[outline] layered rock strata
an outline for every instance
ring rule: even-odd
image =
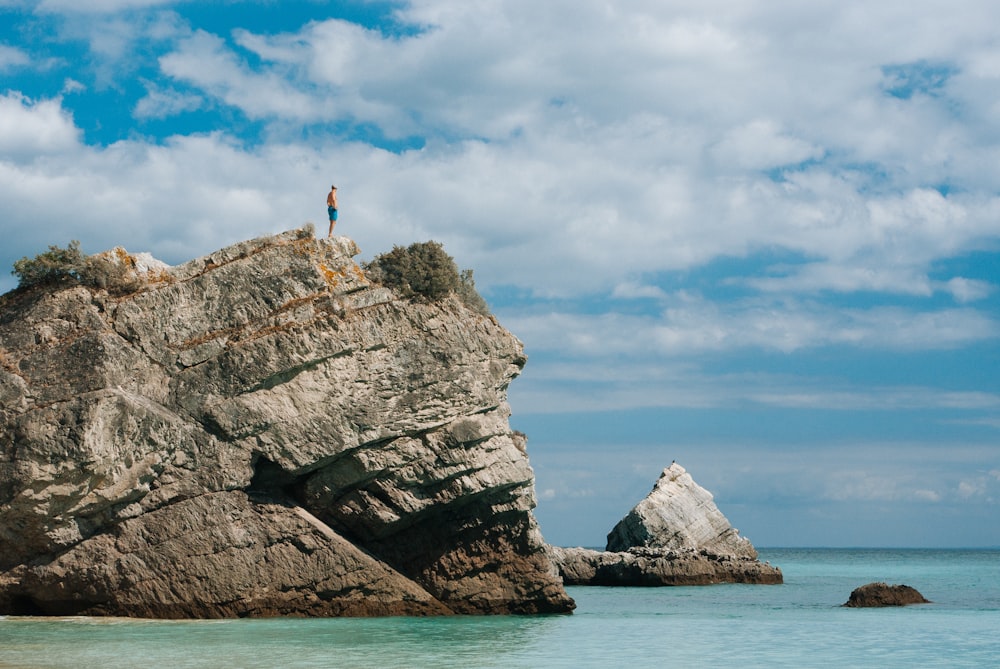
[[[652,491],[623,518],[609,534],[606,550],[550,547],[549,551],[566,585],[613,585],[636,586],[699,585],[727,582],[762,584],[776,584],[784,582],[780,568],[759,561],[757,553],[749,540],[739,535],[715,504],[712,494],[697,484],[682,466],[674,463],[663,471]]]
[[[170,617],[568,612],[573,608],[548,557],[533,515],[533,477],[522,436],[509,429],[506,390],[526,362],[521,343],[493,319],[476,314],[452,297],[434,305],[400,300],[388,289],[371,283],[352,259],[359,249],[347,238],[317,239],[306,229],[238,244],[180,266],[168,267],[113,251],[138,289],[124,296],[83,286],[17,291],[0,299],[0,614],[79,614]]]

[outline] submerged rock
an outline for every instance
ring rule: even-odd
[[[903,606],[916,604],[931,603],[923,595],[913,588],[907,585],[890,585],[884,582],[874,582],[856,588],[850,595],[848,601],[842,606],[855,608]]]
[[[661,475],[651,492],[618,523],[609,535],[606,551],[572,548],[548,547],[566,585],[615,585],[632,586],[701,585],[728,582],[763,584],[780,584],[784,580],[779,568],[757,561],[758,554],[748,539],[740,536],[714,503],[711,493],[696,484],[683,467],[673,462]]]
[[[352,259],[359,251],[349,238],[314,239],[310,229],[244,242],[174,268],[114,251],[129,270],[128,291],[66,286],[17,291],[0,298],[0,614],[30,613],[176,617],[568,612],[574,607],[558,579],[533,516],[534,487],[523,438],[508,425],[507,388],[526,362],[521,343],[494,320],[471,311],[451,297],[435,304],[403,301],[387,288],[372,284]]]

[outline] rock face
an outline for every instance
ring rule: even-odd
[[[725,582],[776,584],[784,582],[780,569],[758,561],[756,551],[747,538],[741,537],[715,505],[711,493],[696,484],[683,467],[675,463],[664,470],[651,492],[619,522],[608,536],[607,550],[603,552],[579,548],[548,548],[566,585],[625,585],[632,586],[699,585]]]
[[[0,303],[0,614],[74,614],[173,617],[569,612],[573,607],[547,554],[533,515],[534,490],[523,436],[510,431],[505,390],[526,362],[521,343],[492,319],[468,311],[456,298],[429,305],[400,300],[385,287],[373,285],[352,259],[359,249],[347,238],[315,239],[310,228],[246,242],[173,268],[114,251],[142,288],[124,296],[81,286],[10,293]]]
[[[704,550],[714,554],[751,559],[757,559],[757,552],[748,540],[740,536],[716,506],[711,493],[697,484],[682,466],[675,463],[663,471],[652,491],[623,518],[607,536],[607,551],[624,551],[634,547]]]
[[[849,600],[842,606],[856,608],[904,606],[914,604],[931,603],[922,594],[912,587],[905,585],[889,585],[884,582],[874,582],[857,588],[850,594]]]

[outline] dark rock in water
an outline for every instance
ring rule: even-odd
[[[76,614],[182,618],[281,615],[398,615],[569,612],[573,607],[552,564],[533,516],[534,482],[522,435],[510,430],[506,390],[526,362],[522,344],[492,318],[469,310],[454,296],[435,303],[410,301],[371,281],[352,259],[358,248],[349,238],[316,239],[305,229],[241,243],[174,268],[115,249],[107,261],[121,263],[128,291],[64,284],[16,291],[0,298],[0,614]]]
[[[855,608],[904,606],[914,604],[931,603],[922,594],[912,587],[905,585],[889,585],[883,582],[876,582],[867,584],[855,589],[850,595],[849,600],[842,606]]]
[[[751,542],[740,535],[715,505],[711,493],[695,483],[683,467],[675,463],[663,471],[652,492],[626,515],[609,534],[607,552],[578,548],[548,547],[566,585],[610,585],[633,586],[702,585],[728,582],[762,584],[779,584],[783,582],[782,570],[767,563],[761,563]]]

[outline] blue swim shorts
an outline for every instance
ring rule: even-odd
[[[338,210],[332,207],[328,207],[328,213],[330,221],[337,221],[338,217]]]

